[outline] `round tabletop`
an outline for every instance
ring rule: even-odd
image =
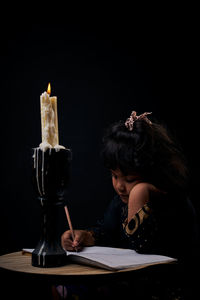
[[[38,294],[38,290],[42,290],[45,295],[51,286],[59,285],[80,284],[92,289],[99,286],[110,283],[115,285],[116,284],[127,279],[132,281],[137,289],[138,282],[143,282],[143,278],[155,278],[155,282],[157,282],[157,278],[164,278],[163,282],[168,282],[170,278],[164,276],[158,271],[159,265],[151,265],[151,267],[142,266],[116,271],[110,271],[105,269],[74,263],[70,263],[63,266],[51,268],[32,267],[31,258],[32,258],[31,254],[22,254],[22,251],[18,251],[0,256],[1,283],[3,288],[10,293],[14,292],[14,296],[19,295],[20,300],[23,292],[26,297],[22,299],[28,299],[27,296]],[[167,264],[163,264],[163,266],[167,266]],[[12,289],[9,290],[11,285]],[[32,298],[30,299],[35,299],[36,297]]]
[[[31,261],[31,255],[23,254],[20,250],[19,252],[15,252],[7,254],[0,256],[0,268],[7,270],[12,271],[29,274],[47,275],[60,276],[82,276],[105,275],[121,273],[137,270],[144,268],[144,266],[138,266],[133,268],[125,269],[126,270],[111,271],[104,269],[96,267],[78,264],[76,263],[70,263],[66,265],[58,267],[50,268],[44,268],[36,267],[32,266]]]

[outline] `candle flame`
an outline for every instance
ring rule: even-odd
[[[47,92],[50,96],[51,93],[51,87],[50,82],[48,85]]]

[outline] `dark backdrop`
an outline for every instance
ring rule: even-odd
[[[43,24],[26,22],[26,24],[17,22],[11,26],[1,26],[1,55],[0,59],[1,85],[1,196],[0,204],[1,236],[1,253],[19,250],[23,247],[34,247],[39,238],[40,226],[40,208],[35,198],[31,181],[32,148],[37,146],[41,143],[40,94],[46,90],[49,81],[52,86],[52,95],[58,96],[58,110],[60,143],[73,150],[73,158],[70,185],[67,198],[74,228],[83,228],[91,225],[100,217],[113,194],[109,173],[103,167],[100,160],[101,138],[106,127],[111,123],[120,119],[125,120],[133,110],[140,112],[153,111],[152,117],[165,123],[181,144],[189,163],[192,177],[191,184],[191,198],[198,213],[199,211],[197,188],[198,184],[198,134],[199,126],[198,105],[195,89],[197,82],[195,75],[196,63],[195,42],[191,33],[178,26],[171,28],[167,27],[153,34],[150,30],[137,39],[134,24],[126,19],[109,21],[102,19],[97,22],[89,23],[76,21],[63,23],[49,22]],[[60,231],[67,229],[67,223],[63,212],[61,219]]]

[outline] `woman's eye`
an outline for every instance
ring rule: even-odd
[[[117,175],[116,175],[112,173],[111,172],[111,177],[115,179],[117,179]]]
[[[135,181],[135,179],[126,179],[127,184],[128,183],[131,183]]]
[[[132,183],[137,180],[139,179],[135,177],[133,178],[129,177],[131,178],[126,178],[126,182],[128,183]]]

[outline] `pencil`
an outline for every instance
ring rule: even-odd
[[[65,211],[67,219],[71,233],[73,241],[75,240],[74,230],[73,229],[72,225],[71,220],[67,206],[64,206]],[[77,251],[76,247],[75,250]]]

